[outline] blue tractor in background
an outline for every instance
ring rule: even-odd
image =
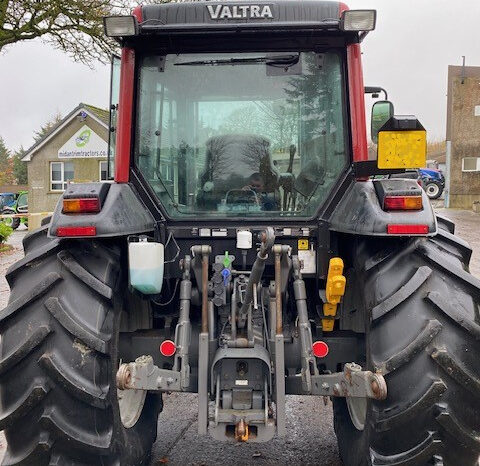
[[[420,168],[422,169],[406,170],[405,173],[395,174],[388,175],[389,178],[416,179],[419,185],[421,185],[430,199],[438,199],[443,193],[445,186],[445,178],[441,170],[428,168]]]
[[[9,192],[3,192],[5,193],[0,193],[0,210],[1,210],[5,207],[9,207],[13,205],[15,203],[16,195],[15,193]]]
[[[418,170],[425,190],[427,194],[430,199],[438,199],[442,194],[444,190],[445,186],[445,178],[441,170],[429,168],[422,168]]]
[[[28,227],[28,217],[19,217],[14,215],[23,214],[28,214],[28,191],[20,191],[17,193],[0,193],[0,212],[4,217],[0,218],[0,221],[14,229],[17,229],[22,222]]]

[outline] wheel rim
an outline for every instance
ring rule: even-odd
[[[131,389],[123,390],[117,389],[117,394],[120,413],[121,421],[125,428],[131,428],[136,424],[142,412],[147,392],[143,390],[135,390]]]
[[[439,192],[439,188],[436,184],[432,183],[431,183],[427,185],[426,191],[428,196],[431,197],[437,196]]]
[[[365,427],[367,414],[367,407],[368,403],[367,398],[359,398],[347,397],[346,401],[351,420],[356,429],[360,431],[363,431]]]

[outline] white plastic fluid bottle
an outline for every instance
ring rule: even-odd
[[[138,242],[129,242],[129,275],[130,285],[137,290],[144,294],[157,294],[161,292],[163,282],[164,268],[164,245],[156,242],[149,242],[145,236],[140,236]]]

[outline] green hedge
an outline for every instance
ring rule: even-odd
[[[8,239],[11,234],[12,234],[13,230],[13,229],[2,222],[0,222],[0,244],[5,243]]]

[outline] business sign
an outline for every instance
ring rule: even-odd
[[[107,158],[108,144],[90,128],[85,124],[81,129],[76,132],[58,151],[58,158]]]

